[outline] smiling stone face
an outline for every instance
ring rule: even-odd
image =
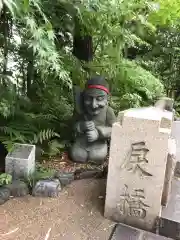
[[[91,116],[95,116],[99,114],[103,108],[107,105],[108,101],[108,95],[105,91],[98,89],[87,89],[84,93],[84,106],[86,110],[87,113]]]

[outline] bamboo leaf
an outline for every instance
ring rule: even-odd
[[[27,13],[29,9],[30,6],[29,3],[30,5],[29,1],[30,0],[23,0],[23,2],[24,12]]]

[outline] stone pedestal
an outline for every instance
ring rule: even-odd
[[[174,139],[175,139],[176,143],[177,150],[176,151],[176,158],[179,163],[180,161],[180,121],[173,121],[172,126],[172,134],[171,134]]]
[[[162,206],[166,206],[169,200],[170,195],[171,191],[171,188],[173,177],[176,164],[176,143],[175,139],[171,138],[169,138],[168,143],[168,153],[166,167],[165,178],[163,191],[162,195],[162,199],[161,204]]]
[[[150,108],[131,109],[123,112],[120,116],[119,121],[114,124],[112,130],[110,151],[109,166],[106,195],[105,208],[105,217],[123,223],[146,230],[151,230],[154,226],[155,222],[161,211],[161,202],[164,185],[168,151],[168,140],[171,133],[171,128],[173,116],[171,112],[161,110],[154,107],[148,107]]]
[[[21,144],[15,144],[13,151],[10,152],[7,156],[5,162],[5,169],[6,173],[11,174],[13,178],[13,179],[26,178],[35,171],[35,145]]]

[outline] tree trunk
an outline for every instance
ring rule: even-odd
[[[33,51],[32,49],[30,50],[29,61],[27,67],[27,95],[31,100],[31,86],[33,82],[34,76],[34,58]]]
[[[22,62],[21,69],[23,77],[22,82],[23,80],[22,85],[22,92],[25,96],[27,88],[26,87],[26,76],[24,68],[25,67],[25,63],[23,62],[25,62],[23,58]]]
[[[4,86],[6,86],[6,83],[5,78],[7,74],[7,70],[8,56],[8,37],[9,33],[8,18],[6,10],[6,6],[4,5],[3,5],[3,9],[1,17],[2,23],[2,30],[4,39],[3,48],[4,48],[3,55],[3,69],[2,73],[3,77],[2,76],[2,81],[1,81]]]

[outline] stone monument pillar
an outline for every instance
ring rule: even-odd
[[[161,207],[162,195],[164,187],[168,152],[168,143],[171,132],[171,128],[173,116],[172,112],[163,110],[155,107],[146,107],[148,108],[130,109],[120,113],[117,122],[113,124],[111,139],[109,165],[107,183],[105,207],[105,217],[120,222],[142,229],[149,231],[153,229],[155,222],[161,211]]]
[[[6,156],[5,165],[6,163],[5,168],[6,173],[11,174],[14,180],[21,178],[26,178],[30,175],[34,173],[35,169],[35,145],[23,144],[15,144],[13,150],[7,154],[9,155]]]

